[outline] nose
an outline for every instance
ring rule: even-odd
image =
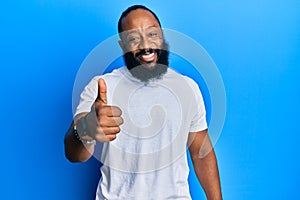
[[[139,45],[139,49],[149,49],[150,47],[149,41],[146,39],[148,38],[142,37],[140,42]]]

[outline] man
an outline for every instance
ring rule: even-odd
[[[188,146],[196,174],[205,192],[208,199],[222,199],[221,195],[219,175],[215,154],[209,139],[205,117],[205,110],[203,100],[199,89],[194,81],[168,68],[168,45],[164,39],[159,20],[153,12],[144,6],[137,5],[128,8],[120,17],[118,27],[120,38],[119,44],[124,53],[124,59],[126,66],[104,75],[95,77],[86,87],[83,92],[72,124],[65,137],[65,149],[66,157],[72,162],[83,162],[89,159],[93,154],[100,159],[103,164],[101,171],[102,176],[98,186],[96,199],[191,199],[187,180],[189,171],[187,163],[186,148]]]

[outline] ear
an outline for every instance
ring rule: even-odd
[[[126,52],[125,46],[122,40],[120,40],[118,41],[119,45],[123,51],[124,52]]]

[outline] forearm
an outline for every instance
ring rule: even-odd
[[[190,133],[188,142],[189,146],[189,149],[194,168],[198,179],[200,183],[206,194],[208,200],[221,200],[222,198],[221,190],[220,185],[220,181],[217,162],[214,150],[208,134],[208,130],[204,130],[194,133]]]
[[[208,200],[221,200],[222,198],[220,184],[220,180],[219,176],[218,167],[215,154],[213,149],[211,149],[211,150],[206,156],[202,158],[198,155],[199,156],[193,156],[192,159],[194,167],[194,169],[199,181],[205,192]]]
[[[94,151],[94,145],[92,144],[84,144],[77,139],[74,133],[73,124],[72,124],[69,129],[65,136],[64,140],[65,150],[65,154],[67,159],[72,162],[84,162],[88,160],[92,155]]]

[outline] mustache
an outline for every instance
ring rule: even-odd
[[[140,50],[136,53],[131,52],[131,51],[124,53],[123,58],[127,68],[134,77],[147,84],[150,80],[160,79],[167,71],[169,63],[169,46],[165,41],[162,46],[156,49],[154,48],[138,49]],[[157,61],[155,64],[155,66],[150,69],[147,65],[148,64],[141,64],[138,58],[136,57],[139,55],[143,55],[147,53],[150,54],[154,52],[157,52]]]
[[[136,53],[135,55],[136,57],[141,56],[147,53],[149,53],[150,54],[155,52],[159,54],[160,50],[158,49],[154,49],[151,48],[147,49],[143,49]]]

